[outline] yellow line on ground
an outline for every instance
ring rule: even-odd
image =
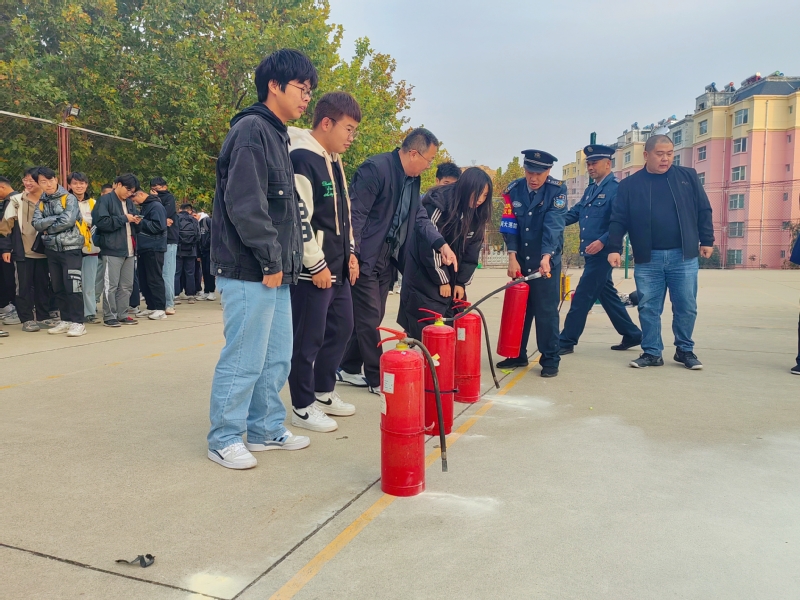
[[[289,600],[307,584],[330,561],[373,520],[395,501],[396,497],[384,493],[375,503],[368,508],[316,555],[285,584],[271,596],[269,600]],[[467,431],[492,407],[493,403],[489,401],[482,406],[448,438],[448,448]],[[496,395],[505,395],[517,384],[538,360],[532,362],[513,377]],[[426,456],[426,469],[441,456],[438,448]]]

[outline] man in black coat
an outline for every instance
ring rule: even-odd
[[[165,208],[157,195],[149,195],[143,190],[139,189],[132,196],[133,202],[139,207],[141,219],[138,229],[136,253],[138,257],[138,276],[141,291],[146,300],[147,310],[140,312],[139,317],[147,316],[151,320],[159,320],[167,318],[165,311],[166,307],[166,288],[163,276],[164,259],[167,248],[167,220]]]
[[[443,264],[457,267],[455,255],[431,223],[424,208],[420,207],[420,174],[431,166],[439,147],[439,140],[430,132],[422,127],[410,132],[399,149],[374,156],[366,160],[354,174],[350,188],[352,228],[356,255],[359,261],[360,274],[352,290],[354,330],[337,376],[338,380],[379,393],[380,357],[383,351],[378,346],[380,335],[377,329],[384,316],[387,297],[396,277],[397,268],[402,273],[406,242],[410,228],[417,224],[430,246],[441,253]]]
[[[628,232],[635,260],[634,276],[640,299],[638,307],[643,338],[641,343],[643,354],[629,365],[635,368],[663,365],[662,353],[661,320],[666,292],[669,291],[672,304],[676,352],[673,359],[692,371],[702,369],[702,364],[694,353],[693,331],[697,315],[698,257],[708,258],[712,255],[714,240],[711,205],[695,170],[673,165],[673,141],[665,135],[654,135],[647,140],[644,155],[646,167],[620,182],[610,221],[609,236],[609,264],[620,267],[623,236]]]

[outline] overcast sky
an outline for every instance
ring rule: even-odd
[[[694,101],[712,81],[720,88],[732,80],[736,85],[757,71],[764,75],[780,70],[787,75],[800,75],[800,4],[795,0],[763,0],[755,3],[738,0],[672,0],[668,2],[563,0],[526,2],[506,0],[405,0],[401,3],[371,0],[331,0],[331,20],[345,27],[342,56],[350,58],[355,38],[368,37],[376,51],[388,53],[397,60],[397,76],[413,85],[415,100],[408,114],[412,125],[428,126],[444,143],[459,165],[484,164],[494,168],[505,165],[524,148],[547,150],[560,159],[552,173],[558,177],[561,165],[574,160],[574,151],[588,143],[589,133],[596,130],[599,143],[611,142],[635,121],[644,126],[675,114],[679,117],[694,110]]]

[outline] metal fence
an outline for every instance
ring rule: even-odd
[[[32,166],[45,165],[57,171],[62,184],[66,184],[66,177],[70,172],[79,171],[88,175],[92,193],[97,194],[104,183],[112,182],[119,174],[133,172],[143,181],[149,181],[150,177],[162,174],[167,155],[167,148],[47,120],[0,111],[0,174],[10,179],[15,187],[20,187],[20,180],[25,169]]]

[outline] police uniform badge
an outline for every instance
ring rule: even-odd
[[[566,206],[567,201],[565,196],[564,195],[560,195],[554,199],[553,205],[555,208],[560,210],[565,208]]]

